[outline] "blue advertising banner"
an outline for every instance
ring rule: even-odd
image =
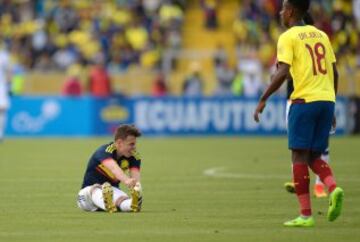
[[[135,124],[146,134],[161,134],[165,135],[170,134],[181,134],[190,135],[195,134],[199,135],[218,134],[230,135],[245,134],[281,134],[285,132],[285,105],[283,99],[275,99],[268,103],[267,107],[262,116],[263,121],[259,124],[253,121],[253,113],[257,104],[257,100],[253,100],[234,98],[201,98],[196,99],[180,98],[168,98],[159,100],[147,98],[138,100],[134,103],[134,108]]]
[[[133,106],[136,101],[131,99],[119,97],[115,97],[111,98],[103,99],[98,98],[93,100],[93,107],[92,105],[93,112],[93,116],[91,120],[93,128],[92,135],[105,135],[112,134],[118,125],[122,123],[134,123]]]
[[[13,97],[11,100],[11,106],[8,112],[6,134],[12,136],[41,136],[45,135],[49,136],[56,135],[88,135],[92,133],[92,129],[90,119],[92,115],[92,99],[86,98],[71,98],[49,97]]]
[[[253,113],[258,100],[231,97],[221,98],[195,98],[177,97],[155,98],[146,97],[128,98],[121,97],[103,98],[96,98],[88,96],[78,98],[58,97],[13,97],[11,107],[8,113],[8,118],[6,134],[10,136],[87,136],[112,134],[116,127],[121,123],[133,123],[140,128],[145,135],[157,136],[182,135],[277,135],[286,134],[285,113],[285,99],[279,97],[271,98],[268,102],[265,110],[261,115],[261,123],[253,122]],[[339,97],[336,105],[337,127],[337,133],[342,134],[346,132],[347,118],[347,99]]]
[[[286,100],[280,97],[274,98],[267,102],[267,105],[260,118],[260,123],[253,122],[253,114],[258,102],[258,99],[232,98],[173,98],[164,98],[160,99],[146,98],[137,99],[134,103],[134,123],[141,129],[144,134],[157,135],[273,135],[286,134],[285,112]],[[340,97],[336,105],[337,127],[337,133],[342,135],[345,131],[346,123],[346,99]]]

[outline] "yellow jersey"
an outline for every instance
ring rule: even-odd
[[[277,57],[278,61],[290,65],[290,73],[293,79],[294,90],[290,97],[291,100],[298,99],[303,99],[307,102],[320,101],[335,101],[334,77],[332,64],[336,62],[335,55],[328,37],[324,32],[311,25],[304,26],[294,26],[287,30],[287,31],[280,35],[277,47]]]

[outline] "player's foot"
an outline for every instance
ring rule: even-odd
[[[285,184],[284,182],[284,187],[287,192],[291,193],[295,193],[295,186],[293,182],[286,182]]]
[[[117,211],[116,207],[113,202],[113,189],[110,183],[106,182],[102,185],[102,191],[103,199],[105,207],[105,210],[110,213],[116,212]]]
[[[131,211],[134,212],[139,212],[141,210],[142,200],[142,195],[141,186],[139,182],[137,182],[134,188],[130,190],[131,194],[132,201],[131,204]]]
[[[328,221],[333,221],[341,214],[342,206],[344,195],[344,191],[340,187],[336,187],[330,194],[329,199],[329,206],[327,215]]]
[[[324,185],[322,183],[318,183],[314,185],[314,195],[315,197],[320,198],[327,197],[327,193],[326,193]]]
[[[285,222],[283,225],[287,227],[313,227],[315,225],[315,221],[312,216],[308,217],[304,217],[300,216],[292,220]]]

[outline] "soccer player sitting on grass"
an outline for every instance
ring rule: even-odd
[[[141,136],[140,132],[135,126],[123,124],[116,129],[114,141],[108,144],[104,144],[97,149],[91,157],[88,163],[85,173],[81,189],[78,194],[77,206],[81,209],[87,211],[92,211],[103,210],[112,213],[117,211],[128,212],[138,212],[141,210],[142,200],[140,180],[140,165],[141,161],[136,151],[136,144],[137,138]],[[119,189],[120,181],[129,188],[131,195],[131,199],[126,193]],[[129,170],[129,176],[125,173]]]
[[[291,105],[288,120],[288,143],[292,153],[292,160],[293,178],[296,193],[300,207],[300,216],[295,219],[285,222],[284,225],[290,227],[312,227],[315,223],[312,213],[309,190],[310,181],[308,167],[317,175],[329,190],[329,204],[327,216],[329,221],[334,221],[341,213],[344,194],[343,190],[337,186],[330,166],[321,159],[321,153],[325,151],[328,145],[329,134],[334,116],[335,99],[338,79],[335,56],[327,35],[313,26],[304,24],[303,18],[310,5],[310,0],[284,0],[280,14],[282,23],[288,30],[281,34],[278,41],[277,56],[279,66],[271,79],[271,83],[262,96],[254,113],[254,119],[259,123],[259,115],[265,108],[267,99],[282,85],[289,73],[293,78],[294,90],[291,95]]]

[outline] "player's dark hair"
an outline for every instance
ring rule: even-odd
[[[124,140],[125,139],[129,136],[140,137],[141,135],[141,134],[140,130],[133,125],[126,124],[122,124],[116,129],[115,136],[115,140],[122,139]]]
[[[288,0],[288,4],[289,3],[295,8],[298,10],[301,17],[304,16],[305,12],[306,14],[309,9],[310,5],[310,0]]]
[[[303,17],[303,20],[306,25],[314,25],[314,21],[312,17],[309,12],[306,12]]]

